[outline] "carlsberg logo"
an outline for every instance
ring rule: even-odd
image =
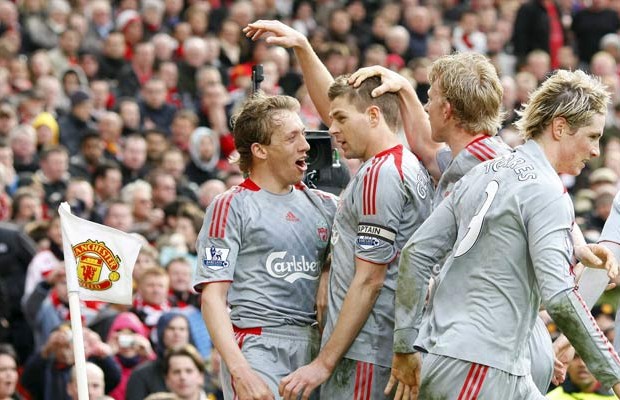
[[[283,279],[288,282],[292,283],[299,279],[317,280],[319,276],[318,266],[316,261],[307,261],[304,255],[300,257],[294,256],[285,259],[287,252],[283,251],[284,252],[273,252],[267,257],[266,266],[268,272],[272,277]]]

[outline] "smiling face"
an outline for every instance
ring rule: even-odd
[[[560,173],[566,173],[572,175],[579,175],[589,159],[600,156],[599,141],[602,135],[605,124],[605,115],[601,114],[594,115],[590,124],[580,128],[573,134],[562,135],[560,139],[561,144],[560,155],[556,169]]]
[[[273,122],[275,129],[271,137],[270,145],[260,145],[264,150],[266,154],[266,161],[276,181],[282,186],[294,185],[302,179],[307,167],[305,160],[310,147],[305,137],[304,126],[300,118],[295,111],[288,110],[282,110],[274,115]]]
[[[360,159],[365,160],[370,158],[367,149],[366,133],[369,128],[367,113],[358,111],[355,106],[348,101],[345,96],[339,96],[332,101],[330,108],[331,125],[329,131],[343,151],[344,155],[347,159]]]

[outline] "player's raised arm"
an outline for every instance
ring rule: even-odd
[[[311,98],[324,123],[329,126],[331,124],[329,116],[329,108],[330,102],[327,95],[329,87],[334,80],[330,73],[314,51],[307,38],[301,33],[279,21],[275,20],[259,20],[249,24],[242,31],[253,40],[257,40],[264,38],[267,43],[293,49],[301,67],[304,78],[304,82]]]

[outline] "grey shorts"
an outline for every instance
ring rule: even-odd
[[[385,396],[383,392],[390,378],[391,368],[389,368],[366,362],[343,358],[337,366],[330,378],[322,385],[319,398],[329,400],[374,400],[389,399],[394,396]]]
[[[320,345],[320,337],[317,327],[301,327],[288,325],[279,327],[239,329],[235,327],[235,337],[244,356],[252,368],[265,382],[272,390],[276,399],[280,399],[278,388],[280,380],[300,367],[309,363],[317,356]],[[226,400],[233,400],[237,398],[229,370],[223,362],[220,371],[223,394]],[[318,396],[310,397],[316,399]]]
[[[422,367],[419,399],[434,400],[544,400],[545,398],[536,387],[530,376],[517,376],[498,369],[449,357],[432,354],[427,354],[424,358]]]

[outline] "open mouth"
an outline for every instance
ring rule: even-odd
[[[306,171],[307,169],[306,157],[305,157],[298,159],[295,163],[300,170],[302,171]]]

